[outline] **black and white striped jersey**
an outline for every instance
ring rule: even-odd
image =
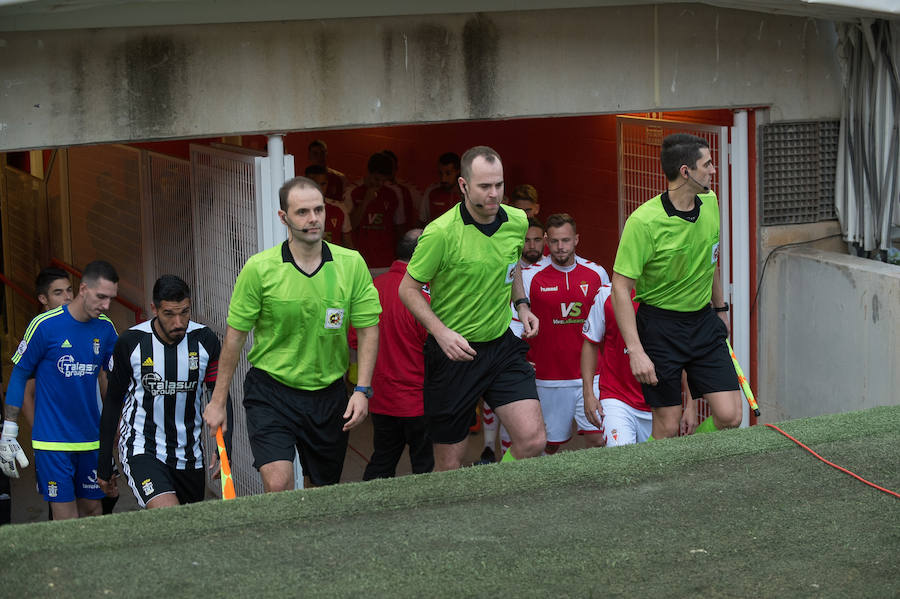
[[[185,335],[179,343],[172,345],[163,343],[154,330],[155,319],[137,325],[120,335],[113,353],[113,367],[111,372],[101,420],[101,443],[98,473],[101,479],[111,468],[112,446],[116,423],[121,413],[119,450],[121,459],[140,454],[152,455],[175,469],[203,469],[201,435],[203,430],[202,411],[202,385],[214,389],[221,344],[214,332],[206,326],[190,321]]]

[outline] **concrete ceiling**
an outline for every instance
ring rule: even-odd
[[[248,22],[309,20],[389,16],[561,9],[632,5],[678,3],[673,0],[658,0],[654,2],[643,0],[455,0],[451,2],[423,2],[419,0],[336,0],[315,2],[287,0],[113,0],[0,0],[0,31],[30,31]],[[720,7],[768,13],[811,17],[837,21],[853,21],[862,18],[900,19],[900,2],[896,0],[707,0],[699,3]]]

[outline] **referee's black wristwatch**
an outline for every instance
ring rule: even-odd
[[[723,306],[719,307],[713,307],[714,312],[725,312],[729,311],[730,307],[729,303],[727,301]]]
[[[372,386],[360,386],[358,385],[354,387],[354,392],[360,392],[365,395],[368,400],[373,396],[374,392]]]

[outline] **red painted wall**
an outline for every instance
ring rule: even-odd
[[[285,152],[295,156],[295,172],[302,173],[306,166],[307,146],[313,139],[323,139],[329,147],[329,166],[345,172],[353,181],[363,176],[368,158],[374,152],[389,149],[398,154],[400,178],[414,183],[421,192],[437,179],[437,157],[448,150],[460,154],[473,145],[491,145],[503,158],[507,195],[517,184],[530,183],[538,189],[541,207],[539,216],[542,220],[554,212],[569,212],[577,220],[580,239],[578,253],[611,269],[618,237],[617,225],[616,136],[614,115],[597,117],[567,117],[497,121],[448,123],[293,133],[285,137]]]
[[[530,183],[538,189],[541,205],[539,217],[543,220],[553,212],[568,212],[576,219],[580,239],[578,254],[601,264],[611,273],[618,241],[617,212],[617,182],[616,115],[536,118],[495,121],[458,122],[299,132],[287,134],[284,141],[285,153],[295,156],[295,173],[302,174],[307,164],[307,146],[314,139],[323,139],[329,148],[329,166],[345,173],[353,181],[362,179],[369,155],[388,148],[397,154],[399,161],[399,177],[416,185],[420,192],[437,180],[437,157],[448,150],[460,154],[473,145],[489,145],[499,152],[504,162],[507,195],[517,184]],[[731,110],[666,113],[665,117],[674,120],[728,124],[731,118]],[[142,148],[187,158],[189,143],[205,143],[207,139],[134,144]],[[266,136],[242,137],[242,146],[266,150]],[[661,118],[663,113],[653,113],[654,117]]]

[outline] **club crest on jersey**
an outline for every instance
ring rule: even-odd
[[[149,479],[146,479],[141,483],[144,494],[148,496],[154,492],[153,482]]]
[[[94,338],[93,341],[93,351],[95,355],[99,355],[100,351],[100,342],[99,338]]]
[[[513,282],[514,272],[517,262],[513,262],[507,266],[507,270],[505,279],[505,283],[510,284]]]
[[[199,370],[199,357],[197,352],[189,352],[188,357],[188,366],[189,370]]]
[[[53,481],[48,481],[47,493],[49,497],[54,497],[54,498],[58,496],[58,487],[57,482]]]
[[[342,326],[344,315],[344,310],[336,308],[328,308],[326,311],[324,328],[329,329],[340,329]]]
[[[584,296],[588,296],[587,295],[589,289],[589,285],[587,282],[583,281],[579,284],[580,289],[583,291]]]

